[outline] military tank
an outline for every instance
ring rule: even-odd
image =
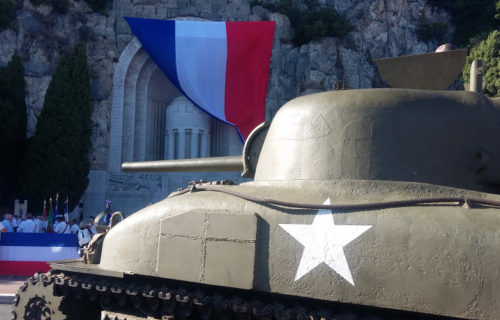
[[[52,262],[50,272],[33,276],[18,290],[13,307],[14,319],[310,319],[440,319],[445,318],[500,319],[500,164],[500,100],[487,98],[479,92],[434,90],[445,88],[461,69],[455,65],[466,57],[464,50],[380,60],[379,69],[388,83],[403,84],[403,88],[388,88],[332,91],[304,96],[291,100],[279,110],[270,126],[264,124],[255,129],[247,140],[241,157],[174,160],[123,164],[124,171],[242,171],[251,181],[235,185],[228,181],[196,182],[133,214],[114,226],[89,246],[87,259]],[[459,71],[451,76],[447,70],[452,67]],[[429,72],[418,75],[425,67]]]

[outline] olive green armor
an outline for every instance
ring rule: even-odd
[[[225,182],[197,182],[131,215],[107,232],[102,243],[102,252],[94,263],[67,261],[52,263],[52,273],[35,276],[34,293],[42,287],[56,298],[88,305],[85,310],[99,310],[102,319],[230,318],[235,319],[419,319],[431,317],[452,317],[472,319],[496,319],[500,318],[500,161],[500,100],[487,98],[479,92],[431,90],[448,84],[448,80],[433,79],[429,85],[415,77],[415,81],[431,87],[415,89],[411,82],[403,88],[392,88],[332,91],[299,97],[285,104],[278,112],[270,125],[257,127],[247,140],[241,157],[176,160],[123,164],[126,171],[241,170],[251,181],[236,185]],[[393,60],[404,65],[387,71],[413,66],[416,61]],[[464,57],[464,52],[450,51],[449,58]],[[71,313],[61,305],[55,315]],[[446,52],[413,59],[432,59]]]

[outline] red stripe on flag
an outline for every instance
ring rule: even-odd
[[[48,262],[32,261],[0,261],[0,275],[15,275],[30,276],[39,271],[42,272],[46,272],[50,270],[50,266]]]
[[[227,57],[225,91],[225,115],[227,121],[236,125],[245,140],[249,134],[258,124],[265,121],[265,102],[268,84],[269,67],[273,41],[274,21],[246,22],[226,22],[227,42]]]

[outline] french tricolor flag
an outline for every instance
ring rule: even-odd
[[[265,121],[265,104],[268,82],[269,67],[272,47],[274,28],[274,21],[242,22],[213,22],[158,20],[126,17],[126,21],[145,49],[170,80],[186,97],[203,110],[217,119],[236,126],[244,140],[258,124]]]
[[[78,251],[78,242],[77,235],[71,234],[34,233],[1,233],[0,238],[0,275],[23,275],[28,276],[38,271],[46,272],[50,269],[49,262],[57,260],[73,259],[79,258]]]

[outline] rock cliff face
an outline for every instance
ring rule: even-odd
[[[122,50],[133,37],[123,17],[128,16],[163,19],[179,17],[194,17],[217,21],[253,21],[265,18],[276,21],[276,26],[267,99],[267,118],[271,118],[282,104],[299,95],[332,89],[336,81],[344,81],[350,88],[366,88],[384,85],[378,75],[373,61],[378,58],[434,51],[438,43],[425,43],[418,41],[415,30],[420,16],[424,15],[431,20],[449,21],[447,14],[433,9],[426,4],[426,0],[320,0],[321,6],[332,7],[344,14],[355,27],[345,39],[325,38],[297,47],[292,44],[293,30],[287,17],[279,13],[271,12],[259,5],[252,7],[250,0],[115,0],[107,15],[92,13],[84,1],[71,1],[70,11],[64,15],[58,15],[48,6],[34,7],[29,0],[18,0],[18,9],[15,23],[16,30],[7,29],[0,33],[0,65],[5,65],[16,50],[20,54],[24,63],[27,88],[28,122],[28,136],[33,135],[38,117],[43,106],[44,96],[60,55],[70,50],[78,41],[86,41],[90,67],[93,71],[92,92],[94,101],[93,122],[94,127],[93,148],[90,157],[93,170],[107,170],[112,85],[114,68]]]

